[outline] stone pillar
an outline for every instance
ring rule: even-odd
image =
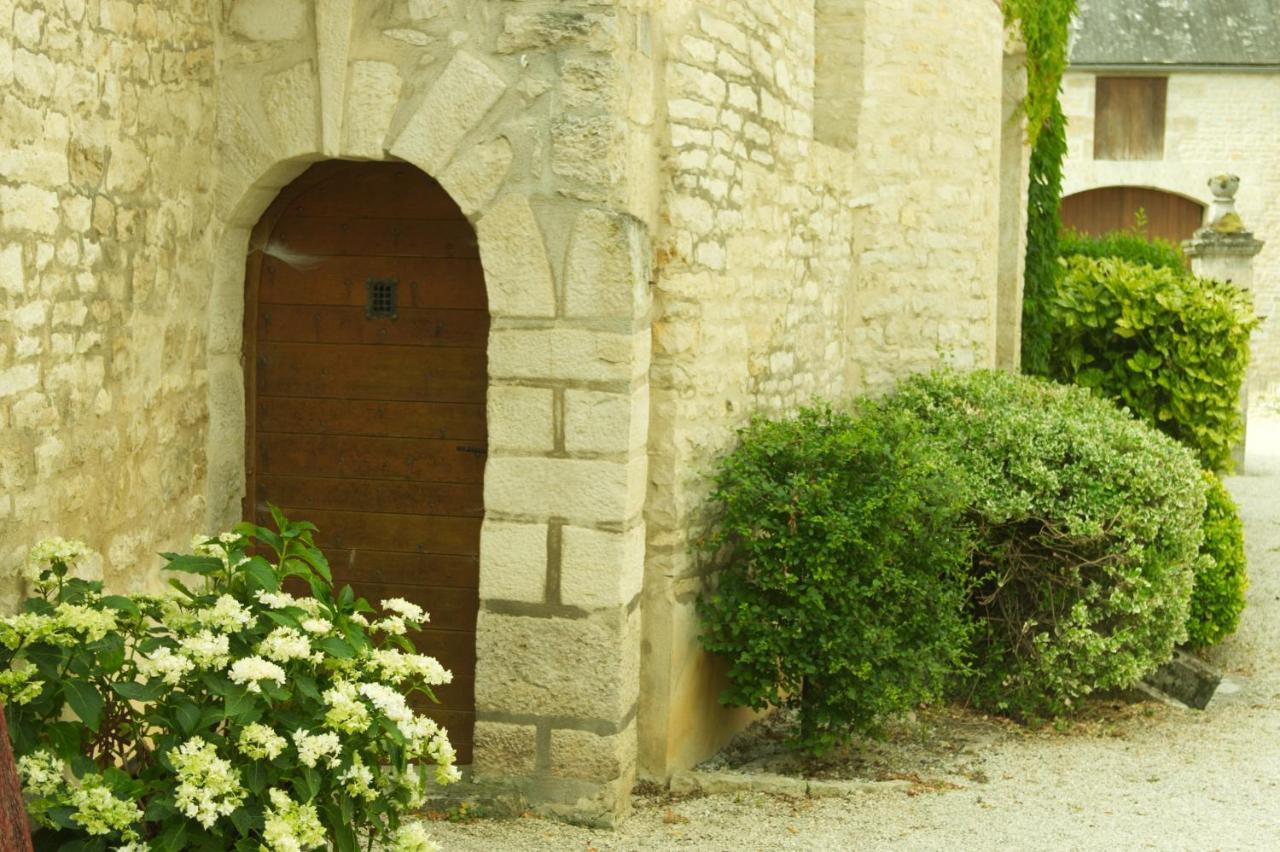
[[[1228,281],[1245,290],[1253,291],[1253,259],[1265,245],[1246,229],[1234,206],[1235,195],[1239,187],[1239,177],[1222,173],[1209,179],[1208,184],[1213,194],[1213,202],[1206,216],[1205,225],[1196,231],[1192,238],[1183,243],[1183,250],[1191,260],[1192,271],[1198,276]],[[1242,423],[1247,434],[1248,393],[1249,381],[1248,372],[1240,390]],[[1241,443],[1232,451],[1237,473],[1244,473],[1245,437],[1242,433]]]
[[[1000,150],[999,243],[996,296],[995,341],[996,367],[1015,374],[1020,371],[1022,314],[1025,260],[1027,244],[1027,211],[1031,149],[1027,138],[1027,119],[1022,106],[1027,90],[1026,49],[1020,38],[1008,32],[1005,40],[1003,64],[1001,144]]]

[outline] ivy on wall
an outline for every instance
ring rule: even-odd
[[[1034,146],[1043,128],[1048,125],[1054,106],[1057,102],[1060,84],[1067,65],[1069,25],[1076,10],[1076,0],[1004,0],[1002,8],[1006,27],[1016,29],[1026,46],[1027,92],[1023,107],[1028,120],[1029,140]]]
[[[1028,122],[1028,135],[1032,148],[1027,218],[1027,250],[1025,262],[1022,337],[1022,371],[1038,375],[1048,374],[1049,332],[1045,303],[1052,292],[1059,251],[1062,164],[1066,153],[1065,118],[1058,98],[1061,80],[1067,64],[1069,24],[1076,10],[1076,0],[1003,0],[1004,24],[1018,31],[1026,47],[1027,93],[1022,107]]]
[[[1027,221],[1027,243],[1024,272],[1022,339],[1022,371],[1029,374],[1045,376],[1049,374],[1051,327],[1048,300],[1053,297],[1060,253],[1062,166],[1066,151],[1066,121],[1056,97],[1050,106],[1050,114],[1035,143],[1030,158]]]

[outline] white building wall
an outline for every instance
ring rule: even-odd
[[[1096,74],[1091,71],[1069,71],[1064,78],[1063,105],[1068,121],[1068,155],[1064,168],[1064,196],[1095,188],[1120,185],[1143,186],[1180,194],[1206,205],[1212,200],[1206,182],[1214,174],[1229,172],[1242,177],[1236,206],[1244,222],[1266,245],[1255,260],[1254,277],[1255,300],[1259,314],[1271,317],[1255,334],[1251,383],[1253,392],[1280,385],[1280,131],[1280,71],[1273,73],[1210,72],[1178,71],[1169,74],[1164,159],[1156,161],[1102,161],[1093,159]]]

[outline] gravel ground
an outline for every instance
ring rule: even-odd
[[[437,836],[447,850],[605,850],[906,849],[1280,849],[1280,418],[1251,418],[1248,473],[1227,483],[1242,507],[1251,577],[1249,600],[1239,631],[1212,652],[1211,659],[1228,674],[1230,694],[1220,692],[1204,713],[1156,705],[1101,706],[1093,718],[1064,730],[1029,731],[1011,726],[982,742],[980,765],[963,776],[929,779],[912,787],[842,799],[786,799],[754,794],[676,799],[661,793],[636,796],[634,814],[616,831],[586,829],[532,817],[438,825]]]

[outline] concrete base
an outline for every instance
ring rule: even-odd
[[[1160,693],[1168,696],[1191,708],[1202,710],[1207,707],[1222,679],[1222,673],[1198,658],[1182,651],[1175,651],[1174,658],[1144,678],[1144,683]]]

